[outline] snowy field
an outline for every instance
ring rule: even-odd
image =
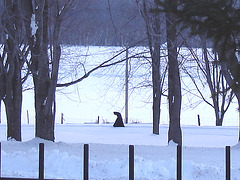
[[[98,70],[77,85],[64,88],[57,88],[56,101],[57,108],[56,117],[56,123],[60,123],[61,115],[63,112],[65,123],[73,123],[96,122],[99,116],[100,122],[114,122],[116,117],[112,112],[119,111],[125,119],[125,61],[109,68]],[[130,58],[129,63],[129,122],[152,123],[152,90],[151,86],[147,86],[151,80],[151,67],[148,61],[142,58]],[[89,70],[124,50],[124,47],[98,47],[92,46],[88,47],[78,46],[63,46],[61,60],[59,76],[59,83],[68,82],[84,75],[84,72]],[[197,115],[200,115],[202,125],[215,125],[214,109],[202,101],[191,80],[181,71],[182,89],[182,100],[181,125],[197,125]],[[33,90],[23,91],[22,124],[27,124],[27,112],[28,112],[30,124],[34,124],[34,95]],[[224,117],[223,125],[234,126],[238,126],[239,115],[237,109],[236,99],[231,105]],[[168,124],[169,120],[168,109],[168,99],[163,95],[161,106],[161,124]],[[145,55],[148,56],[146,48],[142,47],[129,48],[129,57],[145,52]],[[210,94],[206,82],[196,80],[197,83],[205,85],[205,89],[202,89],[202,93],[211,104]],[[192,63],[194,62],[193,58],[186,49],[180,50],[181,58],[186,57]],[[2,123],[6,123],[5,110],[4,105],[2,105]],[[113,60],[113,62],[123,59],[126,55],[125,51]],[[25,90],[31,88],[31,79],[23,85]],[[201,56],[201,51],[198,49],[193,49],[197,56]],[[162,64],[166,63],[166,59],[162,59]],[[196,64],[191,66],[191,70],[195,68]],[[162,54],[166,53],[163,46]],[[186,59],[179,59],[179,61],[186,61]],[[166,82],[164,90],[168,86]]]
[[[129,124],[124,128],[113,128],[112,124],[116,118],[112,111],[119,111],[125,117],[124,87],[125,79],[125,63],[121,63],[108,69],[102,69],[92,74],[85,80],[74,86],[57,89],[56,100],[57,109],[56,116],[56,143],[34,138],[34,95],[33,90],[24,91],[23,96],[22,121],[22,136],[23,142],[6,141],[6,118],[3,104],[0,128],[0,139],[2,147],[1,161],[1,176],[12,177],[38,177],[38,143],[45,142],[45,178],[82,179],[83,163],[83,147],[84,143],[90,144],[90,180],[123,180],[128,179],[128,145],[135,145],[135,179],[140,180],[171,180],[176,178],[176,146],[167,144],[168,118],[168,99],[163,95],[161,107],[160,135],[152,135],[152,89],[145,85],[151,81],[151,67],[144,59],[132,58],[129,62],[129,121],[134,123]],[[239,115],[236,102],[232,103],[224,118],[223,127],[214,127],[215,121],[213,109],[201,100],[197,94],[192,83],[186,75],[181,74],[182,86],[182,101],[181,122],[183,133],[183,180],[208,180],[225,179],[225,146],[231,146],[232,170],[231,175],[233,180],[240,180],[240,144],[238,144],[238,135]],[[110,58],[121,51],[122,47],[81,47],[77,46],[69,47],[63,47],[60,67],[59,82],[71,81],[83,75],[84,71],[88,71],[100,63]],[[146,51],[143,47],[129,49],[129,56]],[[210,102],[209,92],[206,87],[202,92]],[[192,58],[186,50],[180,50],[184,57]],[[197,126],[197,115],[201,116],[201,127]],[[65,120],[63,125],[59,125],[62,112]],[[31,80],[23,86],[26,90],[31,86]],[[113,61],[119,60],[125,57],[124,52]],[[94,124],[99,116],[100,124]],[[196,48],[195,52],[200,55]],[[146,88],[136,88],[141,86]]]
[[[167,145],[167,137],[168,125],[161,125],[160,130],[161,135],[153,135],[151,124],[129,124],[124,128],[115,128],[110,124],[56,124],[56,143],[34,138],[34,129],[33,125],[23,125],[23,142],[6,141],[6,125],[0,125],[0,138],[2,145],[2,166],[1,175],[5,177],[38,177],[38,145],[41,141],[45,143],[45,178],[82,179],[83,165],[83,144],[88,142],[90,150],[90,179],[103,180],[123,180],[128,179],[128,145],[135,145],[135,178],[141,180],[171,180],[176,178],[176,146],[172,144]],[[183,180],[208,180],[225,179],[225,146],[231,145],[231,164],[232,162],[231,173],[232,179],[236,180],[240,179],[240,144],[237,144],[238,136],[238,128],[231,126],[218,127],[206,126],[201,127],[193,126],[183,126]]]

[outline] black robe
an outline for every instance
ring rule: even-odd
[[[118,112],[114,112],[115,115],[117,115],[117,118],[113,126],[116,127],[125,127],[123,121],[121,114]]]

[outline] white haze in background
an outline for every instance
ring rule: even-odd
[[[96,122],[99,116],[100,123],[107,122],[114,122],[116,117],[112,112],[118,111],[125,117],[124,113],[125,97],[124,87],[125,79],[125,62],[124,62],[113,67],[99,70],[90,75],[89,77],[76,85],[57,89],[56,98],[57,111],[56,116],[56,123],[60,123],[61,113],[64,114],[65,123],[73,123]],[[73,80],[83,75],[95,66],[108,59],[122,50],[122,47],[100,47],[92,46],[88,47],[76,46],[63,46],[59,74],[59,82],[65,82]],[[135,59],[130,59],[129,100],[129,121],[132,122],[152,123],[152,91],[151,87],[145,88],[133,88],[138,84],[144,80],[151,81],[151,69],[148,63],[143,59]],[[182,89],[182,98],[181,125],[198,125],[197,115],[200,114],[201,125],[215,125],[215,121],[214,110],[200,99],[193,94],[197,93],[192,82],[189,77],[181,72]],[[34,93],[32,89],[23,93],[22,123],[27,124],[27,110],[30,118],[30,123],[34,124],[35,120],[34,107]],[[223,125],[230,125],[238,126],[238,117],[237,104],[235,100],[231,105],[228,111],[225,115]],[[168,100],[164,95],[162,99],[160,124],[168,124],[169,120],[168,109]],[[185,56],[180,56],[179,61],[184,61],[186,56],[190,61],[189,67],[193,61],[187,49],[181,48],[180,53]],[[141,47],[135,47],[129,49],[129,57],[138,52],[147,51],[147,48]],[[2,122],[6,124],[5,109],[2,105]],[[206,83],[206,87],[203,93],[210,99],[210,95]],[[195,48],[194,52],[201,56],[201,50]],[[31,78],[23,87],[31,86]],[[116,59],[126,58],[124,53]],[[162,50],[162,54],[166,54],[166,50]],[[185,91],[187,86],[190,90],[189,92]],[[161,63],[167,63],[163,58]],[[38,28],[35,24],[33,27]],[[138,66],[144,63],[141,67]]]
[[[6,120],[4,106],[2,106],[2,124],[0,124],[0,139],[2,147],[1,162],[1,177],[15,177],[38,178],[38,146],[42,141],[45,145],[45,178],[82,179],[83,165],[83,144],[88,142],[90,149],[90,168],[89,173],[90,179],[120,180],[128,179],[128,145],[135,145],[135,180],[171,180],[176,178],[176,144],[167,145],[168,125],[168,102],[166,98],[162,98],[160,135],[152,135],[152,119],[151,88],[132,89],[144,79],[150,81],[151,75],[148,65],[144,65],[136,70],[140,63],[145,62],[141,59],[131,59],[130,63],[131,67],[130,75],[129,118],[130,122],[144,122],[140,124],[127,124],[125,128],[113,128],[112,123],[116,118],[112,111],[120,111],[124,118],[124,101],[125,63],[120,64],[111,68],[95,72],[76,86],[58,89],[56,97],[57,108],[55,134],[56,142],[45,141],[34,137],[34,92],[31,90],[23,92],[22,128],[22,136],[23,142],[6,141]],[[240,147],[238,143],[238,117],[237,104],[233,102],[225,117],[223,127],[212,127],[215,123],[214,111],[211,107],[203,103],[193,95],[195,92],[191,80],[182,73],[181,77],[183,89],[187,87],[193,91],[183,91],[183,95],[181,118],[183,141],[183,179],[208,180],[225,179],[225,146],[231,145],[231,175],[232,179],[240,180],[240,163],[239,159]],[[73,46],[69,47],[63,46],[59,76],[59,82],[64,82],[75,79],[101,62],[108,59],[121,50],[121,47],[85,47]],[[147,49],[142,47],[130,49],[130,55]],[[201,127],[196,126],[198,113],[201,118]],[[64,116],[64,125],[59,125],[62,112]],[[31,86],[31,78],[24,86],[25,88]],[[26,125],[27,121],[27,110],[30,118],[30,125]],[[99,115],[101,125],[89,123],[96,122]],[[187,50],[182,49],[180,52],[187,55]],[[146,71],[148,76],[142,76]],[[102,124],[103,122],[110,122],[110,124]],[[207,95],[210,93],[203,91]]]

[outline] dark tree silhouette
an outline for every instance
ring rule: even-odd
[[[22,21],[19,8],[20,1],[12,1],[4,0],[3,3],[3,13],[1,18],[2,24],[1,29],[5,36],[3,45],[3,49],[0,56],[0,97],[3,101],[5,105],[7,121],[7,139],[14,139],[21,142],[21,120],[22,98],[22,69],[24,62],[25,46],[23,49],[22,40]]]
[[[48,140],[54,141],[54,128],[56,108],[55,99],[55,94],[57,83],[59,67],[59,63],[61,54],[61,49],[59,40],[61,23],[66,12],[69,8],[73,2],[73,0],[63,1],[45,1],[37,0],[35,1],[23,1],[22,6],[24,21],[27,37],[28,42],[31,53],[31,59],[30,57],[29,67],[33,77],[35,99],[36,127],[35,136]],[[32,23],[33,16],[35,18],[35,22],[37,26],[36,32],[33,32]],[[51,51],[51,58],[49,57],[48,52],[49,44]]]
[[[169,118],[170,116],[169,125],[168,138],[168,142],[173,141],[179,145],[182,145],[182,134],[180,125],[181,103],[182,98],[181,91],[181,83],[180,78],[179,67],[177,58],[178,54],[177,49],[177,34],[175,24],[176,19],[175,18],[174,14],[167,12],[166,15],[166,26],[167,38],[168,60],[168,89],[169,111]],[[176,8],[177,0],[165,0],[166,3],[170,6],[174,8]]]
[[[239,36],[240,38],[240,11],[238,1],[232,0],[191,0],[182,0],[178,2],[178,8],[174,8],[168,4],[162,2],[158,0],[158,4],[162,6],[164,11],[174,13],[176,18],[176,22],[183,25],[186,28],[190,28],[193,35],[200,35],[204,37],[209,38],[213,43],[213,47],[214,51],[218,54],[219,59],[219,63],[221,67],[221,71],[227,83],[234,93],[238,101],[238,106],[240,106],[240,68],[239,61],[236,55],[239,51],[240,43]],[[240,141],[240,135],[239,138]]]

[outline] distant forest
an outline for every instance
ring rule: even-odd
[[[65,16],[61,26],[61,33],[60,38],[61,44],[76,45],[81,45],[85,46],[89,45],[98,46],[146,46],[148,45],[146,33],[146,26],[143,17],[140,12],[137,4],[135,0],[75,0],[71,10],[68,11],[66,16]],[[186,43],[192,47],[199,47],[199,38],[195,37],[190,38],[189,34],[187,30],[181,31],[181,34],[179,34],[178,39],[179,46],[184,46]],[[166,33],[165,16],[162,12],[161,25],[162,32],[161,37],[161,43],[166,43]],[[4,37],[2,36],[3,32],[0,32],[0,41],[3,42]],[[3,6],[3,1],[0,1],[0,12]]]
[[[145,28],[145,23],[143,18],[139,10],[137,5],[136,0],[76,0],[72,9],[64,20],[61,31],[61,44],[80,45],[113,46],[130,46],[134,45],[138,46],[143,45],[147,45],[147,38]],[[179,45],[184,45],[182,39],[186,39],[186,43],[190,46],[195,47],[199,46],[199,39],[195,37],[196,38],[185,38],[190,36],[189,35],[186,30],[182,34],[178,36]],[[162,31],[161,43],[166,43],[165,20],[165,15],[162,13],[161,27]]]
[[[102,45],[106,46],[110,45],[119,46],[135,43],[141,40],[141,45],[146,38],[145,27],[144,21],[139,11],[135,0],[78,0],[74,2],[74,6],[69,13],[62,26],[62,30],[61,39],[62,43],[66,44],[87,45]]]

